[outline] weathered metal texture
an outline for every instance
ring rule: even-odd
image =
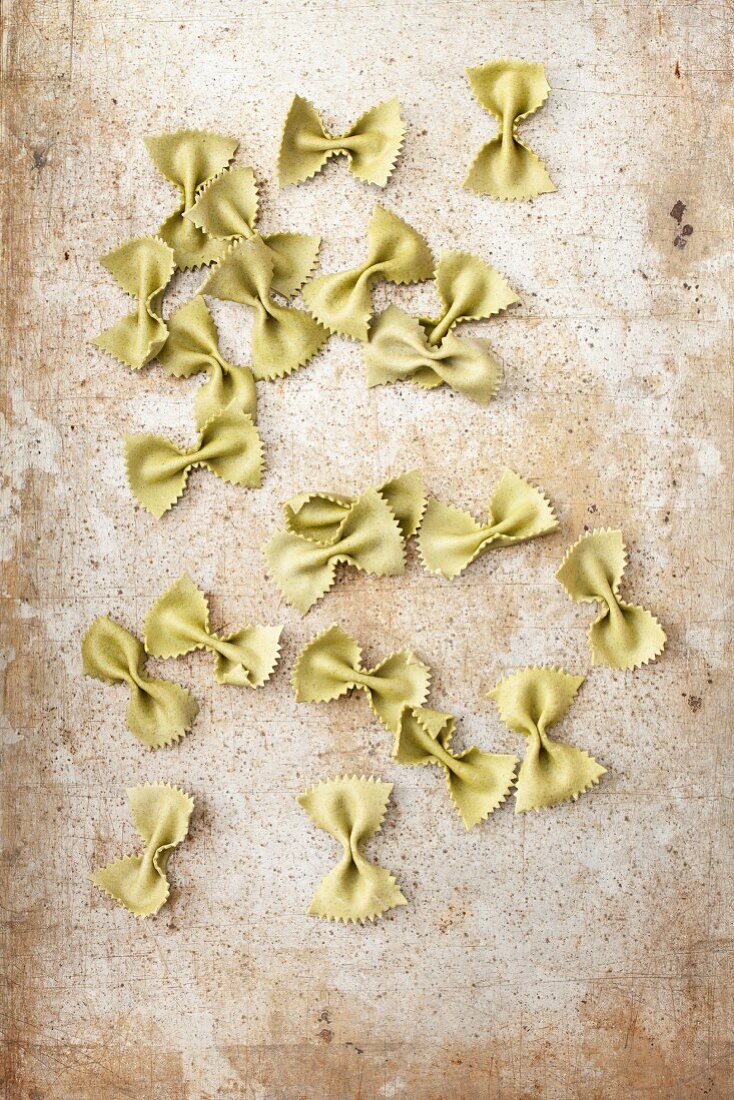
[[[727,687],[731,559],[731,85],[734,12],[730,3],[507,2],[247,3],[242,0],[7,0],[3,5],[3,288],[2,631],[5,675],[2,762],[4,1100],[191,1100],[195,1098],[546,1098],[732,1096],[732,745]],[[239,163],[253,165],[262,184],[262,225],[323,232],[322,271],[350,265],[363,251],[363,226],[377,196],[426,233],[434,247],[472,249],[496,263],[520,293],[522,304],[482,329],[506,360],[506,381],[491,408],[405,386],[366,391],[359,346],[339,339],[289,381],[260,387],[260,419],[269,469],[261,492],[242,491],[197,472],[182,503],[159,523],[134,506],[125,482],[120,434],[147,427],[191,440],[193,383],[125,370],[86,342],[127,306],[94,258],[122,239],[154,229],[175,198],[143,152],[142,134],[185,126],[207,127],[241,136]],[[433,705],[460,714],[463,741],[506,751],[519,748],[483,695],[501,673],[522,663],[553,662],[586,673],[588,609],[573,607],[553,578],[565,546],[592,525],[622,526],[631,551],[625,591],[657,612],[670,637],[662,660],[632,675],[593,669],[562,731],[609,768],[599,787],[572,806],[516,817],[510,803],[467,836],[434,769],[403,769],[389,762],[389,740],[359,698],[324,707],[295,706],[288,671],[302,642],[333,620],[350,628],[374,657],[409,643],[434,667]],[[260,548],[279,523],[279,501],[302,488],[354,489],[418,464],[435,494],[480,511],[505,463],[542,484],[559,510],[559,534],[482,560],[452,584],[423,575],[413,553],[406,577],[378,580],[351,575],[302,621],[265,578]],[[126,692],[81,679],[79,637],[94,615],[108,611],[136,630],[150,601],[186,567],[213,597],[217,626],[286,621],[284,662],[261,693],[216,687],[206,655],[164,666],[203,701],[195,731],[176,748],[146,755],[123,726]],[[373,927],[330,926],[305,915],[312,888],[336,857],[333,843],[309,825],[294,796],[315,779],[347,771],[393,779],[395,804],[373,849],[396,874],[410,903]],[[471,98],[463,67],[505,54],[545,60],[553,94],[522,134],[547,162],[559,192],[531,203],[499,204],[460,189],[467,162],[495,125]],[[339,160],[309,184],[280,193],[273,177],[280,127],[293,91],[309,96],[338,128],[378,99],[398,94],[410,124],[403,156],[384,196],[356,182]],[[139,923],[87,884],[87,871],[135,846],[123,789],[154,778],[180,783],[198,800],[190,837],[172,859],[173,901],[153,920]],[[235,307],[216,309],[226,349],[246,362],[248,328]],[[415,307],[433,304],[429,286],[377,294]]]

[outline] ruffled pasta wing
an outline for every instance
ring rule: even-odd
[[[285,187],[304,181],[318,173],[330,157],[340,150],[329,147],[329,140],[321,118],[313,104],[300,95],[294,95],[284,123],[278,157],[278,173],[280,186]]]
[[[242,237],[249,238],[255,234],[259,208],[258,186],[253,170],[248,167],[227,168],[206,184],[199,192],[196,200],[185,214],[185,218],[210,237],[223,241]]]
[[[283,506],[286,527],[289,532],[301,538],[322,546],[330,546],[339,536],[343,522],[357,498],[320,492],[299,494],[289,499]]]
[[[538,667],[533,666],[520,669],[500,680],[488,695],[496,702],[501,721],[512,731],[528,735],[538,728],[548,729],[563,719],[584,680],[584,676],[574,676],[560,669],[542,666]]]
[[[520,300],[500,272],[479,257],[462,251],[449,251],[442,254],[437,265],[435,280],[436,288],[444,308],[439,318],[423,318],[422,322],[426,329],[428,343],[432,346],[439,344],[458,322],[488,319]]]
[[[518,773],[516,796],[516,812],[549,808],[568,801],[574,801],[598,782],[606,770],[592,757],[582,749],[560,743],[547,738],[543,744],[534,741],[529,744]]]

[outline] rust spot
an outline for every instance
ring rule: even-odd
[[[681,201],[683,200],[677,200],[670,212],[670,217],[674,219],[679,225],[681,224],[683,215],[686,209],[686,204]]]
[[[333,1033],[329,1028],[323,1028],[318,1034],[318,1036],[323,1042],[327,1043],[331,1043],[333,1039]]]
[[[680,233],[676,235],[673,241],[674,246],[680,249],[684,249],[687,244],[687,240],[693,233],[693,227],[690,223],[682,224]],[[670,212],[670,216],[681,226],[683,215],[686,209],[686,204],[679,199],[674,205]]]
[[[694,714],[699,712],[702,706],[703,701],[701,697],[696,695],[689,696],[687,701],[690,708]]]
[[[676,60],[674,71],[675,76],[679,79],[681,78],[681,73],[678,61]]]
[[[32,150],[32,170],[41,171],[48,163],[48,149],[43,147],[37,147]]]

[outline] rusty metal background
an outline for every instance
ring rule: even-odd
[[[732,8],[731,2],[328,2],[324,0],[6,0],[2,5],[3,434],[2,439],[2,791],[4,1100],[193,1100],[197,1098],[352,1100],[733,1097],[731,648]],[[174,198],[145,155],[141,134],[184,126],[209,127],[242,137],[238,163],[252,165],[262,183],[262,227],[323,231],[322,271],[356,263],[375,192],[353,180],[340,160],[309,184],[280,193],[273,176],[280,129],[292,92],[308,95],[339,129],[378,99],[398,94],[410,125],[403,156],[383,199],[441,248],[462,247],[491,259],[518,289],[522,305],[483,327],[507,365],[500,397],[485,411],[449,394],[396,386],[367,392],[359,346],[337,338],[303,371],[258,391],[269,473],[261,492],[239,490],[197,471],[182,502],[160,523],[134,507],[124,479],[121,433],[148,428],[191,440],[193,383],[121,368],[86,342],[126,307],[94,257],[129,236],[154,230]],[[586,673],[588,610],[572,606],[552,576],[567,543],[589,526],[622,526],[631,551],[625,591],[657,612],[670,638],[662,660],[633,675],[593,669],[562,731],[609,768],[600,786],[573,806],[517,817],[509,804],[467,836],[435,770],[394,767],[388,739],[359,698],[324,707],[296,707],[289,688],[289,665],[305,639],[335,620],[352,629],[372,658],[409,644],[434,668],[433,705],[460,715],[463,742],[504,751],[519,748],[483,695],[501,673],[522,663],[550,661]],[[354,489],[419,464],[433,493],[480,511],[505,463],[542,484],[560,512],[559,534],[485,558],[452,584],[423,575],[413,555],[405,578],[348,578],[302,621],[265,579],[260,547],[279,523],[279,501],[302,488]],[[215,686],[205,655],[164,666],[203,702],[195,731],[176,748],[146,755],[123,727],[126,693],[80,678],[79,637],[93,616],[108,611],[136,630],[149,603],[186,567],[212,596],[217,627],[285,620],[285,657],[271,685],[257,694]],[[310,782],[341,771],[375,773],[395,782],[394,805],[373,850],[396,874],[410,903],[372,928],[329,926],[305,915],[312,888],[336,857],[330,839],[312,829],[293,797]],[[505,54],[545,60],[553,94],[522,134],[548,165],[559,192],[531,203],[498,204],[460,189],[467,162],[495,125],[470,97],[463,67]],[[155,919],[139,923],[87,884],[87,871],[135,846],[123,789],[159,777],[185,786],[199,804],[189,838],[172,859],[173,900]],[[247,361],[248,327],[236,308],[217,308],[223,343],[236,361]],[[432,305],[430,286],[377,293],[416,309]],[[196,276],[180,280],[181,298],[196,287]]]

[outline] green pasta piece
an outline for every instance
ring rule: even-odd
[[[463,185],[476,192],[502,200],[516,200],[529,199],[543,193],[554,192],[556,188],[541,160],[517,136],[517,124],[543,106],[550,90],[543,64],[513,59],[504,59],[487,63],[467,70],[472,91],[480,105],[495,116],[500,126],[500,133],[478,151]]]
[[[194,807],[194,800],[180,789],[163,783],[153,783],[130,788],[127,792],[132,814],[133,823],[145,846],[142,854],[124,857],[94,872],[90,877],[91,882],[138,917],[148,917],[158,912],[168,899],[170,890],[167,874],[167,864],[173,849],[185,839]]]
[[[301,182],[317,174],[333,155],[345,155],[354,176],[363,181],[382,187],[386,185],[400,151],[405,131],[398,99],[391,99],[368,110],[342,136],[333,135],[326,130],[316,108],[307,100],[297,95],[293,99],[285,122],[278,158],[279,181],[282,188]]]
[[[305,285],[302,292],[305,301],[313,316],[330,331],[363,341],[367,340],[369,322],[373,311],[371,284],[378,280],[399,284],[420,282],[433,277],[434,259],[424,238],[395,214],[376,204],[367,229],[367,256],[363,264],[349,271],[318,277]]]
[[[444,769],[449,794],[467,830],[484,820],[505,800],[512,786],[518,757],[511,755],[483,752],[473,746],[455,754],[450,746],[456,723],[453,716],[421,707],[406,707],[402,713],[392,755],[399,763],[410,766],[432,764]]]
[[[357,642],[336,624],[311,640],[301,652],[294,667],[292,680],[297,702],[323,702],[335,700],[354,688],[365,692],[372,711],[383,725],[393,732],[397,732],[404,706],[421,706],[428,694],[431,670],[409,650],[402,650],[392,654],[372,669],[364,669],[361,660],[361,650]]]
[[[128,728],[140,742],[150,749],[155,749],[178,740],[189,731],[198,712],[198,704],[188,690],[170,681],[150,677],[145,670],[146,654],[143,644],[132,634],[108,616],[101,616],[90,625],[82,641],[83,674],[109,684],[127,683],[130,691],[126,722]]]
[[[604,606],[601,614],[589,627],[589,640],[593,665],[605,665],[614,669],[634,669],[656,659],[664,649],[666,636],[656,617],[645,608],[626,603],[619,598],[618,591],[627,562],[622,532],[618,530],[594,530],[584,536],[568,550],[556,576],[574,602],[601,602]]]
[[[511,545],[549,533],[559,525],[552,508],[540,490],[531,485],[510,469],[504,471],[491,496],[487,523],[479,523],[470,513],[434,499],[428,500],[418,539],[419,550],[426,569],[441,574],[447,578],[454,578],[486,550]]]
[[[408,904],[391,873],[368,860],[362,850],[366,842],[380,830],[393,785],[372,778],[347,776],[324,781],[301,794],[298,800],[316,826],[328,833],[343,846],[343,859],[319,884],[308,911],[312,915],[346,923],[353,922],[374,921],[390,908]]]
[[[143,630],[146,650],[156,657],[169,658],[178,657],[199,649],[206,649],[215,656],[215,678],[218,683],[255,688],[263,686],[273,672],[279,657],[279,639],[283,628],[251,625],[226,636],[219,635],[209,630],[209,601],[185,572],[153,605],[146,616]]]
[[[100,262],[113,276],[122,290],[137,300],[137,309],[117,322],[90,341],[106,351],[118,360],[133,369],[138,370],[156,356],[165,343],[168,335],[168,329],[160,314],[163,293],[175,270],[173,251],[164,241],[156,237],[141,237],[129,241],[100,258]]]
[[[488,695],[496,702],[501,719],[510,729],[527,737],[528,745],[516,780],[516,812],[546,808],[577,798],[597,783],[606,770],[583,750],[551,740],[546,731],[564,717],[584,680],[584,676],[573,676],[560,669],[544,667],[526,667],[500,680]]]

